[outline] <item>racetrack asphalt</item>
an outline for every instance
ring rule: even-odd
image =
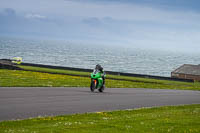
[[[194,104],[200,104],[200,91],[178,90],[151,89],[133,88],[106,88],[105,93],[94,92],[90,92],[89,88],[74,88],[52,87],[0,87],[0,121],[7,120],[24,119],[33,117],[44,116],[49,116],[70,114],[90,112],[104,111],[119,110],[128,109],[132,109],[144,107],[160,106],[171,105]]]

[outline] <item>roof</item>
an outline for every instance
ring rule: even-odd
[[[172,72],[172,73],[183,74],[195,75],[199,75],[200,77],[200,65],[193,65],[189,64],[185,64],[181,66],[177,69]]]

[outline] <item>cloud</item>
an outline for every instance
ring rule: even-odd
[[[10,8],[4,8],[1,12],[0,10],[0,14],[3,18],[3,16],[6,17],[15,17],[16,15],[16,11],[14,9]]]
[[[46,36],[61,37],[66,39],[70,39],[89,41],[103,42],[127,44],[148,47],[169,47],[178,46],[191,47],[190,46],[197,47],[198,42],[200,42],[199,38],[200,32],[199,33],[200,25],[200,13],[192,10],[183,10],[167,8],[163,8],[162,2],[155,0],[159,3],[155,6],[152,6],[153,0],[142,0],[145,1],[150,1],[146,4],[138,1],[136,3],[128,0],[125,2],[121,0],[117,2],[109,2],[104,0],[104,2],[93,2],[93,0],[88,0],[84,1],[78,0],[41,0],[28,1],[26,0],[7,0],[0,4],[0,9],[4,8],[0,15],[0,19],[4,21],[3,26],[1,20],[0,23],[0,30],[8,31],[11,33],[23,34],[27,33],[38,36]],[[43,21],[36,21],[38,20],[45,20]]]
[[[98,26],[102,25],[102,22],[99,18],[95,17],[88,17],[90,18],[86,18],[82,20],[82,22],[91,26]]]
[[[25,15],[26,18],[33,19],[46,19],[47,17],[42,15],[36,14],[29,14]]]
[[[4,8],[3,14],[5,14],[7,16],[15,16],[16,14],[15,10],[11,8],[6,8],[5,10]]]
[[[113,2],[115,1],[109,2],[104,0],[104,2],[99,2],[95,0],[88,0],[84,1],[76,0],[66,0],[68,1],[60,0],[55,1],[53,0],[42,0],[44,1],[38,0],[31,1],[23,0],[6,0],[0,7],[5,6],[4,7],[10,7],[20,12],[32,12],[35,14],[44,14],[41,16],[56,16],[65,18],[69,16],[88,18],[100,18],[109,17],[120,20],[139,21],[144,21],[160,23],[188,23],[192,22],[196,24],[200,17],[199,13],[194,11],[174,10],[170,9],[170,10],[163,8],[162,4],[157,4],[157,6],[153,6],[145,3],[164,3],[159,0],[157,0],[154,2],[151,0],[143,0],[143,2],[136,1],[135,3],[128,0],[124,3],[122,0],[118,0],[118,2]],[[174,4],[172,1],[170,5]],[[177,3],[181,3],[180,1]]]

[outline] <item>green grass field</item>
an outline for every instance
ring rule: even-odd
[[[42,117],[24,120],[8,121],[0,122],[0,133],[60,133],[67,132],[74,133],[79,132],[77,133],[92,132],[90,133],[99,132],[143,132],[158,133],[162,132],[199,133],[200,131],[200,105],[187,105],[183,106],[178,106],[160,107],[131,110],[122,111],[90,113],[51,117]],[[44,68],[30,67],[26,67],[22,66],[26,71],[20,70],[14,70],[0,69],[0,87],[70,87],[90,87],[90,73],[73,71],[52,69]],[[144,88],[167,89],[200,90],[200,82],[191,83],[172,81],[141,78],[122,76],[111,75],[107,75],[108,78],[123,79],[121,80],[116,80],[106,79],[106,87],[111,88]],[[129,81],[123,81],[124,79],[131,80]]]
[[[63,73],[67,73],[72,74],[73,72],[69,71],[59,70],[50,70],[54,72],[56,71],[60,71],[56,73],[58,74],[44,73],[43,72],[47,72],[48,69],[42,70],[42,67],[41,70],[37,70],[40,71],[44,71],[42,72],[24,71],[20,70],[14,70],[0,69],[0,86],[3,87],[56,87],[89,87],[90,85],[90,77],[89,73],[84,73],[89,77],[73,76],[67,75],[63,75]],[[200,83],[198,82],[193,83],[181,82],[174,81],[160,80],[150,79],[140,78],[121,76],[108,75],[107,77],[112,77],[118,79],[124,79],[133,80],[131,81],[116,80],[106,79],[106,87],[111,88],[146,88],[165,89],[174,89],[195,90],[200,90]],[[76,71],[73,73],[79,74],[83,74],[82,72],[78,72]]]
[[[39,67],[31,66],[17,65],[21,68],[25,70],[27,70],[39,72],[45,72],[55,74],[63,74],[77,76],[88,76],[89,78],[90,74],[91,73],[87,72],[76,71],[70,70],[55,69],[49,68]],[[114,79],[129,80],[137,82],[153,83],[162,83],[163,80],[150,79],[146,78],[132,77],[128,76],[112,75],[108,74],[107,76],[106,74],[106,78],[110,79]],[[167,80],[164,80],[164,82],[167,82]]]
[[[200,133],[200,105],[186,105],[184,106],[169,106],[163,107],[145,108],[141,109],[120,111],[108,112],[102,112],[79,114],[62,116],[52,117],[41,117],[30,119],[24,120],[8,121],[0,122],[0,132],[3,133],[96,133],[94,132],[103,133],[122,133],[126,132],[145,133],[196,133]]]

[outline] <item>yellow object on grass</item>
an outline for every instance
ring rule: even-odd
[[[23,63],[22,62],[22,58],[20,57],[15,57],[12,59],[12,63],[19,64]]]

